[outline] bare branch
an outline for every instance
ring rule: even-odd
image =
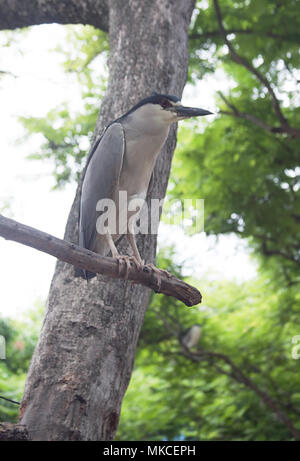
[[[233,116],[237,118],[241,118],[247,120],[269,132],[274,134],[276,133],[280,134],[284,133],[288,133],[287,129],[280,126],[274,127],[271,126],[256,116],[255,115],[239,111],[236,106],[225,97],[221,91],[218,91],[218,93],[221,97],[225,103],[231,110],[231,112],[229,111],[220,110],[219,113],[225,115]],[[294,138],[300,138],[300,130],[294,130]]]
[[[293,255],[294,254],[289,254],[279,249],[272,249],[268,248],[267,243],[268,242],[264,241],[262,243],[262,253],[267,256],[280,256],[287,260],[288,260],[294,263],[300,267],[300,259]]]
[[[10,0],[9,2],[5,0],[0,0],[0,30],[21,28],[33,25],[54,23],[65,24],[88,24],[98,28],[104,31],[108,31],[108,7],[107,0],[86,0],[82,3],[75,0],[64,1],[58,0],[40,1],[42,0]]]
[[[300,41],[300,34],[291,36],[278,34],[266,31],[262,31],[251,29],[230,29],[226,31],[227,35],[233,34],[240,35],[253,35],[272,38],[276,40],[292,42]],[[216,37],[220,35],[220,30],[214,30],[212,31],[206,31],[202,33],[194,33],[189,35],[189,39],[193,40],[200,39],[206,39],[212,37]]]
[[[0,215],[0,235],[6,239],[15,241],[51,255],[78,268],[105,275],[114,278],[123,278],[127,272],[125,262],[124,267],[120,267],[117,260],[109,257],[103,257],[91,251],[81,248],[73,243],[62,240],[33,228],[22,224],[18,222]],[[128,280],[145,286],[159,293],[174,297],[189,306],[195,305],[201,302],[202,296],[198,290],[173,276],[169,277],[161,272],[159,281],[157,275],[147,264],[142,270],[138,270],[134,265],[131,265],[128,271]]]
[[[256,393],[260,398],[274,413],[277,417],[290,431],[296,440],[300,440],[300,432],[295,427],[293,423],[270,395],[266,392],[257,387],[257,385],[235,364],[232,361],[227,355],[213,352],[202,349],[196,352],[186,351],[188,350],[182,351],[183,355],[195,362],[199,362],[208,359],[208,360],[213,359],[221,360],[225,363],[230,366],[231,372],[229,372],[217,366],[217,368],[221,373],[225,374],[248,387]]]

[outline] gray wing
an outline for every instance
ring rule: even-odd
[[[147,192],[147,196],[149,196],[152,191],[154,183],[154,170],[153,170],[151,175],[149,183]]]
[[[112,123],[105,131],[88,162],[82,185],[80,207],[79,230],[79,246],[93,250],[97,233],[96,232],[96,222],[99,214],[96,210],[96,205],[99,200],[104,199],[114,199],[116,189],[118,184],[123,161],[125,145],[124,131],[121,123]]]

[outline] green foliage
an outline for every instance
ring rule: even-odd
[[[299,282],[300,252],[300,199],[299,142],[290,133],[277,131],[282,123],[274,106],[274,98],[264,83],[266,79],[275,93],[283,115],[290,127],[300,127],[300,118],[297,70],[300,64],[299,45],[300,2],[289,2],[245,0],[235,1],[227,0],[219,3],[224,27],[231,45],[242,61],[236,62],[224,41],[212,2],[208,6],[199,1],[198,12],[191,31],[191,55],[190,78],[194,79],[199,73],[204,75],[209,71],[202,64],[201,53],[204,53],[210,66],[222,68],[230,80],[231,92],[226,97],[221,94],[218,98],[221,114],[200,133],[195,126],[181,128],[179,147],[174,158],[169,191],[169,197],[181,199],[185,197],[205,199],[205,232],[214,234],[235,233],[249,240],[257,252],[266,271],[273,272],[273,278],[283,280],[289,285]]]
[[[147,312],[139,343],[133,376],[123,403],[121,418],[117,436],[117,440],[292,440],[288,429],[278,419],[275,414],[261,399],[253,389],[235,379],[229,366],[223,360],[207,359],[193,362],[193,353],[212,352],[225,355],[261,390],[268,394],[288,416],[299,429],[298,406],[300,382],[298,370],[299,365],[291,356],[292,345],[291,338],[299,332],[299,318],[287,317],[284,322],[281,315],[281,296],[275,293],[267,280],[262,278],[243,284],[201,281],[205,291],[205,306],[187,309],[173,299],[158,295],[153,296]],[[198,347],[191,351],[190,358],[184,355],[178,339],[184,330],[196,323],[201,323],[203,331]],[[172,263],[164,258],[160,264],[172,271]]]
[[[33,309],[27,312],[22,320],[18,321],[2,318],[0,320],[0,334],[5,338],[6,350],[6,356],[5,360],[0,360],[0,395],[15,401],[20,401],[23,391],[26,375],[29,365],[39,334],[43,311],[43,305],[37,304]],[[16,422],[18,415],[18,405],[0,399],[0,421]]]
[[[71,181],[78,181],[81,170],[92,140],[99,109],[101,99],[105,89],[105,78],[103,70],[108,53],[108,44],[106,34],[90,26],[67,26],[67,41],[55,51],[63,54],[65,72],[74,73],[80,83],[82,106],[78,112],[73,111],[69,102],[64,102],[47,113],[44,118],[32,117],[20,117],[19,119],[22,123],[28,136],[35,134],[42,134],[44,141],[41,146],[41,151],[30,155],[29,158],[36,160],[51,159],[54,164],[55,187],[60,187]],[[97,69],[102,67],[102,73]]]
[[[101,54],[106,60],[109,52],[109,47],[107,34],[91,26],[71,25],[73,26],[67,26],[68,33],[66,42],[57,47],[56,51],[60,52],[65,56],[64,67],[67,72],[75,72],[83,83],[87,82],[94,83],[91,75],[93,69],[91,65]]]
[[[180,146],[174,159],[169,195],[174,198],[205,198],[205,229],[206,233],[221,234],[233,232],[243,237],[249,238],[260,255],[279,257],[280,265],[284,267],[288,281],[293,280],[299,269],[299,242],[300,236],[299,219],[300,213],[299,188],[299,177],[297,169],[299,157],[297,143],[294,139],[286,139],[284,143],[278,138],[258,129],[252,124],[242,120],[234,120],[223,115],[212,123],[201,135],[184,128],[183,138],[191,140],[186,145]]]
[[[179,130],[178,149],[174,157],[168,194],[170,198],[205,198],[205,232],[215,235],[233,233],[247,239],[254,249],[260,264],[258,280],[242,283],[202,280],[200,288],[204,296],[204,306],[188,309],[175,300],[159,295],[152,296],[140,339],[133,377],[124,401],[118,435],[118,440],[291,440],[293,436],[270,407],[263,402],[254,387],[268,395],[299,431],[299,363],[291,358],[292,337],[299,334],[299,267],[300,263],[299,143],[282,125],[276,106],[276,100],[288,126],[299,129],[300,119],[298,84],[299,76],[300,3],[295,0],[219,0],[223,26],[227,32],[226,43],[217,19],[213,1],[198,1],[190,32],[190,57],[189,82],[197,85],[200,79],[221,75],[229,90],[215,96],[220,112],[213,121],[207,122],[200,133],[196,123],[187,124]],[[62,104],[42,119],[30,118],[22,119],[28,134],[41,132],[45,140],[40,153],[31,158],[53,159],[56,184],[60,186],[77,178],[95,126],[99,103],[105,86],[97,71],[108,56],[107,35],[90,27],[69,27],[70,40],[59,49],[65,55],[65,71],[77,73],[82,89],[83,107],[79,114],[72,112],[67,104]],[[8,321],[1,326],[8,339],[9,360],[0,364],[0,388],[2,393],[18,400],[35,337],[23,339],[24,349],[16,351],[13,346],[19,334]],[[197,323],[204,325],[198,348],[186,354],[179,342],[185,329]],[[159,265],[180,276],[181,269],[172,263],[172,253],[164,252]],[[14,419],[17,412],[7,404],[1,402],[2,419]],[[255,387],[240,382],[230,363],[234,364]],[[225,361],[210,353],[226,356],[230,361]]]
[[[0,211],[1,215],[3,212],[7,217],[12,216],[11,206],[13,202],[13,197],[4,197],[0,198]]]
[[[299,2],[295,0],[286,1],[270,0],[223,0],[219,2],[225,28],[229,33],[230,42],[237,49],[240,54],[252,62],[259,57],[263,57],[263,61],[259,66],[260,70],[270,78],[276,86],[279,82],[277,65],[280,63],[288,72],[293,73],[293,69],[299,68],[300,58],[298,51],[300,36]],[[213,73],[217,66],[225,64],[227,72],[241,75],[243,72],[240,66],[233,63],[220,33],[212,0],[208,2],[198,0],[194,14],[195,19],[190,31],[191,43],[190,79],[195,82],[196,78],[203,77],[208,71]],[[248,90],[249,77],[243,89]],[[254,84],[258,83],[253,79]]]
[[[97,118],[98,108],[94,100],[90,102],[86,102],[82,113],[71,115],[67,103],[65,103],[48,112],[45,118],[42,119],[34,117],[22,117],[19,119],[22,123],[28,134],[38,133],[42,133],[44,141],[41,146],[41,152],[32,154],[28,158],[32,160],[38,160],[51,159],[54,163],[54,175],[56,187],[60,187],[71,181],[78,180],[82,167],[83,162],[89,147],[93,134]]]

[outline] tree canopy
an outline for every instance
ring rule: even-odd
[[[300,126],[299,93],[299,75],[300,3],[296,0],[229,0],[198,1],[190,29],[190,55],[189,82],[197,87],[202,79],[215,78],[227,82],[226,89],[216,93],[218,111],[214,120],[199,129],[192,123],[179,129],[177,150],[173,162],[168,192],[170,198],[205,198],[205,232],[216,236],[233,233],[247,241],[259,263],[257,279],[241,283],[225,280],[201,280],[201,289],[205,286],[203,307],[185,310],[180,303],[160,295],[152,296],[139,342],[133,377],[124,401],[117,438],[123,440],[287,440],[300,439],[299,411],[300,405],[298,362],[292,358],[292,338],[300,333],[299,316],[300,251],[299,150]],[[56,187],[62,187],[66,182],[77,179],[85,161],[86,141],[91,140],[100,102],[106,83],[99,71],[99,62],[104,66],[109,52],[106,34],[91,27],[68,26],[73,53],[62,47],[66,71],[76,72],[82,84],[83,111],[70,117],[68,106],[63,103],[43,119],[31,118],[21,119],[28,133],[43,133],[44,143],[35,159],[52,158]],[[11,373],[26,373],[20,349],[15,358],[2,368],[1,388],[9,390]],[[183,330],[197,323],[202,324],[202,334],[198,346],[190,350],[183,348],[181,341]],[[160,254],[161,265],[179,276],[183,268],[175,266],[172,252],[166,250]],[[10,324],[4,322],[2,326],[11,339],[17,334]],[[14,417],[8,405],[0,403],[0,409],[7,418]]]

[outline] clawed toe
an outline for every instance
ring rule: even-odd
[[[131,261],[133,262],[138,270],[142,270],[142,269],[144,266],[144,261],[138,261],[136,257],[135,256],[121,255],[116,255],[115,257],[118,261],[118,267],[119,275],[121,275],[121,266],[120,262],[123,260],[126,266],[126,270],[124,278],[127,279],[128,279],[130,267],[131,267]]]
[[[168,271],[163,269],[159,269],[162,273],[167,274],[165,275],[169,278],[173,277],[173,275],[169,272]]]
[[[125,274],[124,278],[127,279],[128,279],[129,272],[130,268],[130,260],[128,256],[126,255],[116,255],[115,258],[117,259],[118,263],[118,271],[119,275],[121,275],[122,269],[121,261],[125,263]]]
[[[144,266],[149,268],[154,272],[155,272],[157,279],[158,291],[160,290],[161,286],[161,275],[164,274],[169,278],[173,277],[172,276],[167,270],[157,268],[157,267],[152,264],[151,263],[146,265],[144,264],[144,260],[140,260],[135,257],[136,256],[120,255],[114,255],[118,262],[118,271],[120,276],[122,271],[122,266],[121,261],[125,263],[125,273],[124,277],[127,281],[128,278],[131,265],[131,262],[133,262],[139,271],[143,270]]]
[[[173,277],[173,275],[166,270],[162,269],[160,269],[155,266],[151,263],[150,263],[145,266],[146,267],[148,267],[152,269],[155,273],[157,277],[158,291],[160,290],[161,286],[161,275],[164,274],[169,278]]]

